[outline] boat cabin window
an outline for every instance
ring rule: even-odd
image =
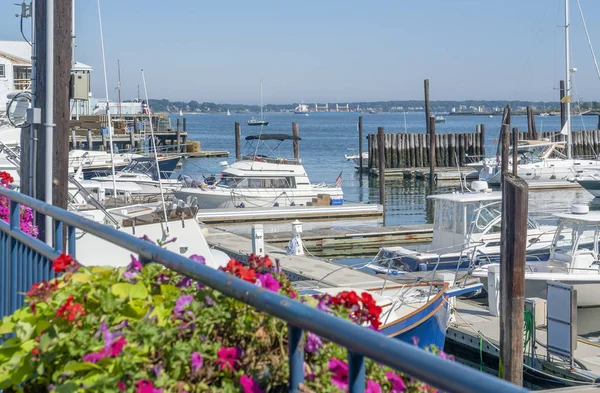
[[[243,177],[224,176],[218,184],[223,187],[236,188],[264,188],[268,189],[273,188],[295,188],[295,177],[282,177],[278,178],[272,177],[268,178],[248,177]]]
[[[434,230],[437,231],[449,233],[461,234],[461,235],[466,233],[465,216],[470,214],[466,211],[473,211],[475,206],[469,206],[473,204],[468,204],[445,200],[437,200],[435,207],[437,214],[434,215]]]

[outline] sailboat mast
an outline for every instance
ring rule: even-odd
[[[121,84],[120,65],[120,60],[118,60],[118,103],[119,117],[123,116],[122,115],[121,104]]]
[[[566,75],[565,81],[566,85],[565,87],[566,109],[567,150],[567,158],[572,159],[572,146],[571,123],[571,99],[570,95],[571,85],[570,58],[570,39],[569,32],[570,28],[569,13],[569,0],[565,0],[565,53]]]

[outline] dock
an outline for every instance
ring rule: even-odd
[[[472,168],[466,167],[458,168],[454,167],[441,167],[435,169],[434,177],[436,181],[446,181],[477,180],[479,176],[478,172]],[[385,179],[392,179],[403,178],[408,179],[412,178],[420,180],[428,180],[429,176],[429,168],[385,168]],[[379,177],[379,168],[371,168],[369,172],[372,176]]]
[[[382,286],[385,280],[381,277],[374,276],[348,267],[305,256],[287,255],[284,249],[265,243],[265,253],[274,259],[278,259],[281,267],[292,281],[311,281],[320,282],[324,286],[340,286],[341,282],[344,286],[367,289],[368,288]],[[250,239],[215,228],[207,227],[205,231],[205,237],[210,246],[222,251],[242,262],[247,262],[249,256],[252,252],[252,245]]]
[[[373,204],[364,204],[352,203],[339,206],[297,206],[257,208],[246,208],[212,209],[200,210],[197,215],[197,218],[201,223],[215,225],[219,224],[262,223],[268,223],[283,222],[288,223],[297,219],[301,221],[324,221],[354,219],[381,219],[383,216],[383,209],[381,205]]]
[[[500,344],[499,317],[495,317],[489,314],[488,307],[478,299],[470,300],[457,299],[455,306],[455,320],[448,325],[445,349],[451,353],[457,348],[461,358],[470,351],[470,358],[475,360],[465,362],[474,367],[495,375],[497,371]],[[585,370],[579,367],[571,369],[565,364],[546,361],[547,354],[543,346],[538,343],[535,350],[536,360],[540,362],[545,373],[564,379],[573,380],[572,384],[577,385],[576,381],[583,383],[592,383],[600,381],[600,343],[594,343],[579,336],[575,353],[575,358],[589,370]],[[547,333],[545,329],[538,327],[535,334],[536,339],[544,345],[547,341]],[[525,353],[526,372],[532,359]],[[529,370],[532,378],[540,377],[534,370]]]
[[[377,254],[380,248],[413,244],[422,244],[431,242],[433,233],[432,225],[412,225],[408,226],[379,227],[375,228],[364,226],[339,226],[334,228],[309,230],[302,233],[302,240],[304,245],[311,254],[318,257],[330,258],[349,257],[371,257]],[[265,241],[275,246],[286,247],[292,236],[291,231],[272,233],[265,233]]]

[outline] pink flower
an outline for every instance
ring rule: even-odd
[[[443,359],[453,361],[455,360],[453,355],[449,355],[444,352],[445,351],[440,351],[439,356]]]
[[[148,380],[139,380],[135,385],[136,388],[135,393],[161,393],[162,391],[161,389],[155,388],[154,387],[152,382]]]
[[[221,370],[229,370],[233,371],[235,368],[235,363],[239,356],[239,352],[238,348],[234,347],[221,347],[217,354],[218,360],[217,358],[216,362],[221,365]]]
[[[400,393],[405,392],[407,388],[405,383],[403,379],[399,376],[395,374],[390,372],[386,372],[385,375],[388,380],[390,383],[392,388],[390,393]]]
[[[381,386],[376,382],[370,379],[367,382],[367,386],[365,391],[363,392],[366,393],[381,393]]]
[[[123,347],[127,344],[127,342],[124,336],[120,336],[117,340],[118,334],[114,333],[111,333],[104,322],[102,322],[100,330],[97,334],[102,333],[105,343],[105,345],[103,349],[97,352],[90,353],[83,356],[83,360],[91,363],[95,363],[102,359],[109,357],[115,357],[119,355],[122,351]]]
[[[126,385],[123,381],[119,381],[117,384],[117,386],[119,390],[119,391],[124,392],[126,391]]]
[[[331,378],[333,384],[341,390],[345,390],[348,386],[348,367],[347,363],[341,360],[334,358],[330,358],[328,365],[329,371],[333,374]]]
[[[139,273],[142,271],[143,266],[138,259],[136,259],[132,254],[131,257],[131,262],[128,266],[126,271],[123,273],[123,277],[127,279],[130,279],[134,277]]]
[[[198,262],[202,264],[205,264],[205,258],[202,256],[196,255],[198,254],[194,254],[189,257],[192,261]]]
[[[278,292],[280,288],[280,284],[278,280],[276,280],[270,273],[266,273],[264,274],[259,274],[259,279],[262,287],[274,292]]]
[[[202,367],[203,363],[203,359],[201,355],[197,352],[193,352],[191,355],[191,366],[192,372],[196,372]]]
[[[305,349],[307,352],[316,354],[319,352],[319,348],[323,346],[323,344],[321,340],[317,335],[310,332],[308,332],[306,336],[307,340],[307,341],[305,345]]]
[[[263,391],[255,380],[251,377],[244,374],[240,378],[240,383],[243,387],[244,393],[263,393]]]

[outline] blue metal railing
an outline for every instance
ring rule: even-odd
[[[323,312],[291,299],[193,261],[151,243],[16,192],[0,188],[0,194],[11,200],[11,213],[10,226],[0,221],[0,283],[7,288],[0,299],[0,318],[21,304],[23,295],[18,295],[18,291],[24,292],[32,284],[50,275],[50,260],[60,253],[60,249],[54,249],[20,231],[18,214],[20,203],[55,219],[57,232],[62,233],[63,224],[67,226],[69,252],[75,256],[75,228],[85,231],[139,255],[141,260],[150,260],[197,280],[223,293],[287,322],[289,327],[289,384],[291,392],[296,392],[303,379],[304,348],[302,340],[304,329],[347,348],[349,371],[349,393],[363,392],[365,388],[365,356],[448,392],[525,392],[521,388],[457,363],[444,360],[417,347],[386,336]],[[56,244],[63,244],[59,235]],[[7,270],[12,275],[10,280],[6,274]],[[6,298],[11,300],[8,308]]]

